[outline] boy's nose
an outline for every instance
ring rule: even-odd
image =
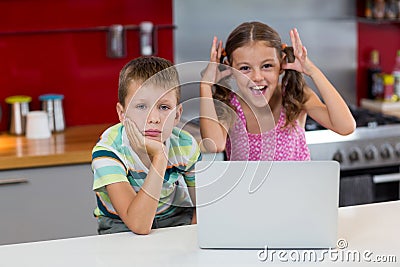
[[[148,115],[147,121],[149,122],[147,123],[160,123],[160,116],[159,112],[157,108],[153,108],[155,109],[152,109]]]

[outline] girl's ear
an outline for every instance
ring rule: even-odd
[[[285,71],[284,66],[285,64],[286,66],[287,61],[287,57],[286,53],[283,53],[282,59],[281,61],[279,74],[281,74]]]
[[[125,118],[125,116],[124,107],[118,102],[116,106],[116,108],[118,116],[120,122],[123,123],[123,122]]]

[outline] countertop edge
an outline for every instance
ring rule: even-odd
[[[58,166],[76,164],[87,164],[91,163],[91,154],[87,152],[70,152],[72,153],[67,153],[55,155],[36,155],[20,157],[9,157],[0,159],[0,171],[7,170],[17,169],[32,168],[41,167]]]

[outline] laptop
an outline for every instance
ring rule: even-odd
[[[198,242],[200,248],[243,249],[263,249],[267,248],[284,249],[320,249],[336,247],[338,211],[340,164],[335,161],[201,161],[196,164],[196,195]]]

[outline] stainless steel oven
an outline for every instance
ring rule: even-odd
[[[306,125],[306,136],[308,145],[310,149],[312,160],[337,160],[340,164],[341,171],[340,184],[340,206],[344,206],[395,200],[399,199],[400,163],[400,118],[385,115],[360,108],[351,107],[351,110],[356,120],[357,126],[355,132],[347,136],[341,136],[329,130],[323,129],[319,124],[308,118]]]

